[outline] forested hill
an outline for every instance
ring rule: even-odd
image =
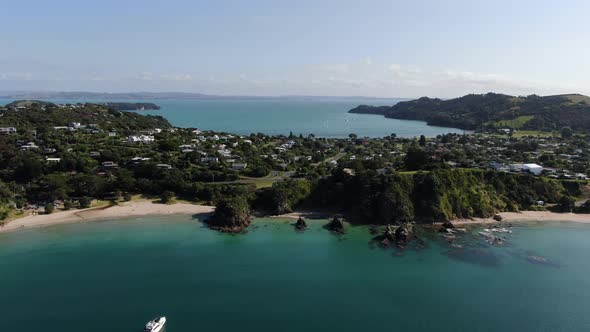
[[[0,108],[0,127],[15,127],[19,130],[46,128],[62,126],[67,126],[71,123],[80,123],[83,125],[95,124],[99,128],[103,130],[136,130],[171,127],[171,124],[164,118],[160,116],[142,115],[132,112],[126,112],[111,109],[103,105],[94,104],[58,105],[52,103],[36,101],[17,101]]]
[[[534,95],[523,97],[517,97],[501,94],[489,93],[482,95],[471,94],[462,97],[448,100],[424,97],[416,100],[401,102],[390,107],[386,106],[377,107],[364,105],[359,106],[349,111],[350,113],[379,114],[389,118],[426,121],[430,125],[453,127],[470,130],[501,128],[550,131],[570,127],[575,131],[590,132],[590,97],[577,94],[548,96],[540,96]]]

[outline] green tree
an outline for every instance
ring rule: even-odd
[[[49,203],[47,204],[46,204],[44,208],[45,214],[51,214],[55,209],[54,205],[52,204],[54,203]]]
[[[73,208],[73,202],[69,200],[65,200],[67,201],[64,201],[64,210],[71,210],[69,209]]]
[[[563,127],[561,130],[561,136],[564,138],[571,138],[573,135],[573,130],[569,127]]]
[[[161,203],[166,204],[171,203],[175,196],[175,193],[171,191],[165,190],[167,191],[163,191],[160,196]]]
[[[430,158],[426,152],[420,148],[415,146],[411,146],[408,150],[405,157],[404,162],[406,170],[417,170],[424,169],[426,165],[430,162]]]
[[[80,208],[86,208],[90,207],[91,201],[91,199],[89,197],[85,196],[83,197],[81,197],[78,202]]]
[[[420,135],[419,141],[419,145],[423,147],[426,145],[426,137],[424,135]]]
[[[560,212],[573,212],[573,211],[575,207],[575,202],[574,198],[571,197],[566,195],[562,195],[564,196],[561,196],[558,202],[557,207]]]

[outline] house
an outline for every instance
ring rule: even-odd
[[[17,129],[14,127],[0,127],[0,134],[6,135],[13,134],[17,133]]]
[[[108,136],[111,137],[116,137],[117,135],[117,133],[113,131],[109,132],[108,131]]]
[[[202,157],[201,159],[201,163],[218,163],[218,161],[219,161],[217,157],[208,156],[206,157]]]
[[[510,170],[510,171],[515,172],[520,172],[524,171],[524,164],[520,164],[516,163],[518,164],[511,164],[508,166]]]
[[[118,166],[115,162],[111,161],[106,161],[101,163],[101,166],[106,169],[111,168],[117,168]]]
[[[156,167],[160,169],[164,169],[169,170],[173,168],[171,165],[167,164],[157,164]]]
[[[537,176],[541,174],[543,171],[543,167],[537,164],[523,164],[523,171],[533,174]]]
[[[237,170],[237,171],[246,169],[247,165],[247,163],[232,163],[231,167],[233,170]]]
[[[61,161],[61,158],[46,158],[46,161],[49,162],[57,162],[57,163]]]
[[[101,155],[99,151],[90,151],[89,154],[90,157],[100,157]]]
[[[128,142],[133,143],[151,143],[155,141],[155,140],[154,136],[148,135],[138,135],[140,136],[134,135],[132,135],[128,137]]]
[[[26,144],[21,146],[21,150],[26,151],[24,150],[38,149],[39,147],[34,142],[30,142]]]
[[[141,157],[135,157],[131,159],[130,163],[135,166],[147,161],[151,160],[151,158]]]
[[[54,148],[46,148],[42,151],[46,154],[52,154],[56,152],[57,150]]]

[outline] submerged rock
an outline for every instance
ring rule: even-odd
[[[345,233],[344,226],[344,219],[340,216],[336,216],[332,219],[333,220],[324,226],[324,227],[329,230],[335,233],[339,234],[343,234]]]
[[[300,231],[304,231],[307,227],[307,225],[304,218],[300,216],[295,224],[295,228]]]

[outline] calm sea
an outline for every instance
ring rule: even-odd
[[[374,115],[352,114],[346,113],[351,109],[361,104],[382,105],[394,105],[399,99],[352,100],[292,99],[247,99],[227,100],[148,100],[162,106],[158,111],[144,111],[140,113],[161,115],[168,119],[173,125],[181,127],[194,127],[202,129],[220,131],[244,135],[259,132],[272,135],[293,133],[306,135],[313,134],[319,137],[347,137],[351,132],[361,137],[382,137],[394,133],[401,137],[412,137],[421,135],[434,136],[445,133],[462,133],[463,131],[451,128],[428,126],[425,122],[390,119]],[[1,106],[13,100],[0,99]],[[80,101],[56,100],[53,102],[82,102]]]
[[[297,234],[288,221],[276,222],[257,220],[248,234],[233,236],[210,231],[188,217],[154,217],[59,226],[0,235],[0,282],[2,330],[23,332],[54,331],[67,332],[140,331],[146,321],[157,315],[167,315],[167,332],[186,331],[322,331],[589,331],[590,276],[590,226],[570,224],[516,227],[504,247],[489,247],[474,231],[458,241],[464,248],[453,248],[435,233],[428,237],[426,249],[399,251],[370,246],[370,232],[364,227],[352,228],[344,237],[337,237],[320,228],[325,221],[311,222],[311,230]],[[545,257],[544,263],[532,258]]]

